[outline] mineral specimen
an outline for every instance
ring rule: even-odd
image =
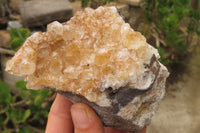
[[[165,82],[168,75],[168,71],[162,64],[158,62],[159,55],[156,49],[148,44],[144,36],[130,28],[129,24],[125,23],[115,7],[100,7],[95,10],[87,8],[83,11],[79,12],[66,23],[53,22],[47,26],[47,32],[42,33],[38,32],[29,37],[24,44],[15,55],[7,64],[6,70],[14,75],[25,76],[28,82],[27,87],[33,89],[47,88],[58,92],[75,103],[80,102],[86,103],[94,109],[101,119],[105,126],[110,126],[129,131],[135,131],[139,130],[150,123],[150,119],[155,112],[165,92]]]

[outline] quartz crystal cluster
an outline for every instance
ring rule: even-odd
[[[38,32],[29,37],[11,60],[7,62],[6,70],[13,75],[25,76],[28,82],[27,87],[33,89],[47,88],[56,91],[60,93],[74,102],[83,102],[91,106],[98,114],[105,125],[119,128],[130,131],[136,131],[140,129],[145,125],[149,124],[151,116],[154,114],[158,104],[163,97],[165,92],[165,81],[168,75],[168,71],[163,65],[158,62],[159,55],[156,49],[148,44],[144,36],[130,28],[129,24],[124,22],[123,18],[119,14],[115,7],[100,7],[95,10],[88,8],[75,14],[68,22],[60,23],[56,21],[51,23],[47,27],[47,32],[42,33]]]

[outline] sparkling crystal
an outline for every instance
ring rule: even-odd
[[[158,106],[165,93],[165,82],[168,75],[167,69],[158,61],[159,55],[156,49],[149,45],[146,41],[145,37],[140,33],[133,30],[128,23],[125,23],[115,7],[100,7],[95,10],[87,7],[84,11],[77,12],[68,22],[63,23],[53,22],[47,26],[47,32],[39,32],[35,33],[26,40],[24,44],[11,60],[7,62],[6,70],[11,73],[16,75],[25,76],[28,82],[27,87],[33,89],[38,89],[45,88],[53,90],[61,94],[69,99],[73,102],[82,102],[87,104],[94,109],[105,125],[133,132],[137,131],[148,125]]]
[[[144,85],[148,86],[151,80],[144,78],[145,64],[149,64],[152,57],[154,54],[158,58],[159,56],[156,50],[147,44],[144,36],[130,28],[129,24],[125,23],[115,7],[100,7],[95,10],[90,8],[87,8],[83,11],[78,12],[71,20],[65,23],[60,23],[56,21],[51,23],[47,27],[47,32],[41,33],[42,32],[35,33],[29,37],[21,48],[7,65],[6,70],[13,74],[27,77],[28,81],[28,87],[33,88],[41,88],[46,86],[72,92],[83,95],[93,101],[98,101],[98,96],[102,91],[109,87],[116,89],[118,89],[131,83],[136,88],[140,88],[143,81],[140,81],[141,83],[136,84],[138,79],[149,81]],[[88,94],[90,93],[96,93],[94,94]]]

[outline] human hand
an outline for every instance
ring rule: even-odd
[[[96,114],[88,105],[81,103],[72,104],[70,101],[63,97],[59,94],[57,94],[56,98],[53,104],[52,105],[48,118],[48,120],[46,129],[45,133],[126,133],[124,131],[108,127],[103,127],[101,120],[100,120]],[[142,133],[146,133],[146,128],[139,132]]]

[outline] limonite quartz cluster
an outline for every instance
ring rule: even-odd
[[[149,45],[146,41],[145,37],[140,33],[133,30],[128,23],[125,23],[115,7],[100,7],[95,10],[88,8],[75,14],[68,22],[60,23],[56,21],[51,23],[47,27],[47,32],[38,32],[29,37],[11,60],[7,62],[6,71],[12,74],[26,77],[26,81],[28,81],[27,87],[31,89],[36,89],[47,88],[58,92],[69,99],[74,102],[83,102],[89,105],[95,110],[102,120],[105,125],[115,127],[129,131],[135,131],[139,130],[150,123],[150,119],[155,112],[160,101],[163,97],[165,92],[165,82],[168,75],[168,71],[162,64],[158,62],[159,55],[156,49]]]

